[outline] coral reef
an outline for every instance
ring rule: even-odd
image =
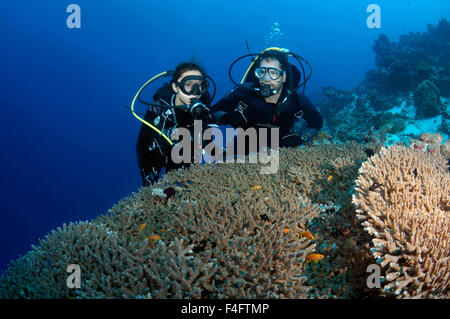
[[[355,88],[348,90],[342,90],[328,86],[322,90],[326,100],[322,102],[320,109],[326,123],[325,127],[334,140],[341,142],[352,140],[360,142],[367,141],[367,136],[371,136],[369,140],[376,136],[377,141],[384,142],[393,137],[407,144],[410,138],[414,138],[426,131],[436,133],[438,129],[443,133],[449,135],[449,119],[450,103],[446,97],[450,97],[450,43],[447,38],[450,33],[450,25],[447,20],[443,19],[435,26],[429,24],[427,32],[410,33],[401,36],[398,42],[390,41],[386,34],[381,34],[372,47],[376,55],[375,61],[377,68],[368,71],[363,81]]]
[[[11,263],[0,279],[0,298],[378,298],[381,290],[367,288],[367,266],[378,261],[383,268],[385,280],[383,294],[396,291],[399,297],[439,298],[447,295],[448,277],[448,220],[450,179],[445,160],[437,153],[397,146],[380,151],[381,145],[376,143],[362,144],[352,142],[344,144],[324,144],[280,150],[278,174],[260,174],[261,164],[233,164],[193,165],[188,169],[170,172],[157,183],[119,201],[109,212],[89,222],[80,222],[62,226],[45,237],[26,255]],[[66,285],[66,267],[71,264],[80,264],[82,281],[80,289],[68,289]],[[440,137],[433,135],[423,135],[418,141],[425,144],[440,142]],[[316,263],[305,263],[312,256],[320,256]],[[363,219],[365,231],[357,217]]]
[[[138,256],[148,255],[148,246],[141,243],[128,241],[111,230],[103,224],[88,222],[78,222],[63,226],[53,231],[28,253],[11,264],[0,282],[0,298],[71,298],[80,297],[99,298],[135,296],[145,290],[145,282],[139,281],[139,274],[133,261]],[[80,264],[82,282],[81,289],[68,289],[66,283],[67,274],[66,270],[69,264]]]
[[[450,47],[448,38],[450,26],[446,19],[443,19],[435,26],[429,24],[427,32],[418,32],[400,36],[399,42],[390,42],[388,38],[385,34],[381,34],[375,42],[373,49],[376,54],[376,64],[379,69],[376,71],[377,77],[381,76],[382,80],[381,87],[379,79],[375,82],[378,86],[383,88],[385,92],[402,91],[408,91],[412,90],[421,82],[434,76],[439,76],[448,63],[450,63],[449,58]],[[368,77],[372,80],[374,71]]]
[[[416,150],[420,150],[435,157],[439,158],[443,157],[444,159],[449,160],[448,151],[448,147],[450,140],[446,140],[446,142],[442,145],[443,137],[439,134],[424,133],[420,135],[418,140],[414,139],[411,139],[410,144],[410,148]]]
[[[351,200],[351,195],[360,164],[379,150],[380,145],[350,143],[341,145],[332,144],[280,150],[280,168],[277,174],[260,175],[261,164],[229,164],[195,165],[188,169],[169,172],[159,183],[121,200],[107,213],[89,222],[72,223],[59,228],[48,235],[26,255],[11,263],[0,280],[0,297],[5,298],[324,298],[344,298],[374,296],[378,293],[366,287],[366,265],[374,262],[368,250],[369,237],[358,224]],[[81,268],[81,289],[66,289],[66,269],[69,264],[79,264]],[[323,254],[324,258],[316,263],[305,263],[305,258],[313,253]],[[313,239],[301,235],[306,231],[313,233]],[[162,190],[173,188],[172,197]]]
[[[450,140],[447,140],[445,143],[440,146],[440,152],[443,157],[449,161],[450,161]]]
[[[155,184],[121,200],[106,213],[91,221],[72,223],[52,231],[25,255],[12,262],[0,279],[0,298],[377,298],[381,296],[404,298],[448,298],[449,264],[448,217],[450,202],[449,170],[450,156],[448,135],[450,123],[450,54],[449,23],[444,19],[436,26],[429,25],[427,32],[403,35],[398,42],[392,42],[383,34],[374,43],[377,69],[370,70],[361,84],[349,91],[326,86],[323,94],[328,98],[320,107],[327,130],[319,133],[308,146],[280,149],[279,169],[276,174],[261,174],[262,163],[231,164],[193,165],[188,169],[169,172]],[[367,266],[375,263],[382,267],[384,281],[382,290],[367,288]],[[67,289],[67,266],[71,264],[79,264],[82,272],[81,289]],[[410,146],[395,145],[384,149],[382,145],[403,144]],[[312,256],[317,257],[315,262],[309,262]]]
[[[365,229],[372,237],[372,253],[382,268],[385,281],[381,285],[386,294],[392,293],[402,298],[449,298],[448,286],[450,275],[449,266],[450,258],[449,217],[450,207],[450,175],[447,169],[445,160],[441,157],[432,155],[399,145],[384,148],[361,166],[356,184],[357,195],[353,195],[353,202],[358,208],[357,215]]]
[[[441,109],[440,104],[440,93],[438,88],[435,84],[428,80],[424,80],[424,81],[420,83],[414,93],[414,98],[417,109],[417,118],[433,117],[439,114]]]

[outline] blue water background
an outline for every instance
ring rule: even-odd
[[[262,51],[268,44],[286,47],[309,60],[314,69],[307,93],[315,103],[321,100],[321,87],[329,85],[348,90],[361,82],[366,71],[374,67],[373,41],[382,32],[395,42],[401,34],[426,30],[427,24],[435,24],[442,18],[450,19],[450,0],[379,0],[375,1],[381,8],[381,29],[369,29],[366,25],[368,1],[351,0],[293,1],[282,0],[272,1],[212,1],[190,0],[157,1],[77,0],[68,1],[54,0],[3,0],[0,4],[0,103],[1,107],[0,122],[0,270],[5,269],[7,262],[24,254],[47,233],[64,223],[91,219],[106,212],[115,202],[139,189],[141,182],[136,160],[135,145],[140,124],[122,105],[129,105],[137,89],[153,75],[194,57],[203,64],[218,86],[216,101],[232,87],[228,74],[228,67],[235,58],[248,53],[245,39],[253,52]],[[81,7],[81,29],[69,29],[66,25],[66,7],[74,2]],[[279,23],[283,37],[268,43],[268,36],[275,21]],[[237,75],[246,65],[236,68]]]

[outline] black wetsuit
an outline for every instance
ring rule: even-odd
[[[241,127],[245,129],[252,127],[256,129],[265,127],[268,128],[279,128],[280,140],[279,147],[295,147],[306,143],[322,128],[323,118],[305,95],[300,93],[294,93],[282,104],[277,104],[267,103],[259,93],[239,87],[234,89],[217,103],[213,107],[212,112],[220,124],[229,124],[235,127]],[[286,96],[286,89],[284,88],[278,101],[283,101]],[[268,143],[270,140],[270,130],[268,130]],[[239,114],[237,109],[240,109]]]
[[[162,168],[165,167],[167,171],[188,166],[190,163],[174,163],[171,159],[171,153],[172,147],[166,139],[153,129],[145,124],[142,124],[137,142],[137,153],[138,163],[143,181],[143,186],[147,186],[158,180]],[[161,131],[169,138],[175,128],[183,127],[189,129],[193,137],[194,121],[194,116],[189,112],[176,107],[170,108],[162,108],[150,106],[145,115],[144,120],[156,127]],[[153,100],[162,105],[170,106],[174,105],[175,94],[168,82],[154,93]],[[209,94],[203,94],[200,101],[209,107],[210,99]],[[204,126],[211,123],[204,123],[203,130],[207,127]]]

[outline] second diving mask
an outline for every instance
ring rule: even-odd
[[[282,76],[283,72],[283,71],[273,67],[259,67],[255,69],[255,76],[259,79],[264,79],[267,75],[271,78],[269,79],[275,80],[279,79]]]

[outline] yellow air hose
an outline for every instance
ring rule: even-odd
[[[166,75],[169,71],[165,71],[153,77],[142,86],[137,93],[134,98],[131,105],[131,110],[133,114],[137,119],[151,128],[157,132],[163,137],[167,140],[170,145],[173,145],[173,142],[161,131],[157,128],[140,117],[134,112],[134,105],[137,98],[143,89],[150,83],[160,77]]]

